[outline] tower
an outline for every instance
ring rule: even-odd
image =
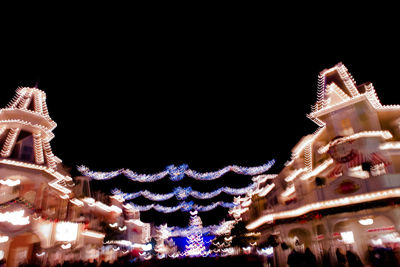
[[[46,101],[46,94],[42,91],[36,88],[21,87],[16,90],[16,94],[6,108],[0,109],[0,159],[8,159],[26,162],[44,166],[52,170],[56,169],[58,159],[54,155],[50,146],[50,142],[54,136],[52,132],[57,124],[49,117]]]

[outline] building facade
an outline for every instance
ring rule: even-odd
[[[138,223],[138,213],[133,212],[133,216],[122,216],[127,212],[119,201],[114,201],[107,196],[93,196],[90,190],[90,186],[86,177],[71,177],[69,171],[53,153],[51,147],[50,142],[54,136],[52,132],[56,125],[49,115],[46,103],[46,93],[36,88],[18,88],[15,97],[6,108],[0,109],[0,260],[5,258],[7,266],[16,266],[25,262],[48,263],[53,264],[71,259],[80,259],[84,260],[99,259],[101,253],[104,249],[103,242],[106,235],[107,225],[119,224],[119,228],[125,240],[127,228],[125,222],[125,217],[130,220],[127,224]]]
[[[319,78],[318,100],[308,117],[320,127],[315,132],[302,138],[292,150],[292,156],[277,176],[272,179],[266,179],[257,194],[253,195],[252,207],[241,216],[247,221],[247,229],[262,232],[262,242],[272,235],[282,244],[275,248],[275,261],[280,266],[287,264],[288,255],[293,250],[303,250],[308,246],[321,263],[329,261],[334,264],[337,260],[336,251],[345,251],[350,250],[358,254],[364,263],[370,262],[371,253],[378,248],[384,248],[396,252],[400,244],[400,209],[398,205],[400,200],[400,105],[381,105],[372,83],[357,85],[345,66],[340,63],[321,72]]]

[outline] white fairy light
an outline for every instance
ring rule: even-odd
[[[41,257],[45,255],[46,253],[44,251],[40,253],[36,253],[36,255],[37,257]]]
[[[400,142],[386,142],[382,144],[379,147],[380,150],[395,150],[400,149]]]
[[[191,187],[184,188],[178,187],[173,190],[173,192],[164,194],[156,194],[151,192],[147,190],[140,191],[132,193],[124,193],[119,189],[115,189],[111,192],[115,194],[112,198],[117,199],[120,203],[124,200],[130,200],[142,196],[150,200],[155,201],[164,201],[173,197],[174,195],[178,200],[186,199],[189,195],[198,199],[208,199],[213,198],[217,196],[223,192],[230,195],[242,195],[252,191],[257,187],[257,183],[253,183],[248,186],[243,188],[238,188],[222,187],[211,192],[201,192],[193,190]]]
[[[78,231],[78,225],[77,223],[69,222],[60,222],[56,224],[55,233],[55,240],[58,241],[73,242],[77,239]]]
[[[40,165],[40,164],[44,164],[44,160],[43,145],[40,133],[36,133],[34,134],[33,135],[34,146],[35,158],[35,162]]]
[[[286,179],[283,179],[287,182],[291,182],[292,181],[301,173],[307,170],[306,168],[302,168],[294,170],[291,174],[284,178]]]
[[[267,195],[275,186],[275,184],[270,184],[268,185],[259,192],[261,193],[258,193],[258,196],[263,197]]]
[[[270,179],[274,179],[279,175],[275,174],[262,174],[264,175],[259,175],[252,178],[253,181],[259,184],[261,184],[265,182]]]
[[[282,198],[283,197],[287,197],[295,192],[295,187],[296,186],[292,185],[288,187],[287,188],[283,193],[281,193]]]
[[[269,256],[273,255],[274,251],[273,247],[268,247],[266,248],[262,248],[261,251],[258,251],[259,254]]]
[[[105,234],[89,230],[86,230],[81,233],[81,234],[85,236],[101,239],[105,237]]]
[[[306,173],[302,175],[300,179],[303,180],[308,180],[308,179],[317,175],[323,171],[327,168],[332,164],[333,164],[333,159],[329,158],[331,159],[326,160],[317,167],[311,171]]]
[[[88,197],[84,197],[86,198],[82,199],[83,201],[89,204],[94,204],[96,202],[95,199]]]
[[[96,172],[92,171],[87,167],[82,165],[77,167],[77,170],[84,175],[93,179],[100,180],[106,180],[111,179],[117,176],[122,174],[128,178],[134,181],[141,182],[154,182],[163,178],[169,175],[171,180],[176,181],[181,180],[185,175],[189,177],[193,178],[197,180],[213,180],[219,178],[225,174],[229,172],[234,172],[238,174],[247,175],[258,175],[265,172],[269,170],[275,162],[275,160],[272,160],[267,163],[261,166],[255,167],[245,167],[234,165],[230,165],[223,168],[215,172],[200,173],[190,169],[184,164],[177,167],[173,165],[167,166],[166,170],[155,174],[138,174],[130,170],[126,169],[120,169],[115,171],[109,172]]]
[[[395,188],[397,189],[392,189],[357,195],[341,198],[319,202],[315,202],[310,204],[307,204],[295,209],[274,213],[270,213],[260,217],[246,226],[250,230],[254,229],[265,223],[270,223],[278,219],[284,219],[296,217],[303,215],[309,212],[314,211],[336,207],[345,206],[351,204],[355,204],[362,203],[368,201],[372,201],[390,198],[396,197],[400,197],[400,188]]]
[[[336,139],[325,146],[319,148],[318,151],[321,154],[326,153],[329,149],[332,146],[338,143],[342,143],[347,141],[354,140],[361,138],[379,137],[385,140],[393,138],[393,136],[389,131],[385,130],[383,131],[362,131],[355,134],[344,137],[337,139]]]
[[[80,207],[84,206],[84,203],[78,199],[74,198],[70,200],[70,202]]]
[[[61,247],[63,249],[67,249],[71,248],[72,244],[71,246],[71,243],[66,243],[68,244],[62,244]]]
[[[8,242],[9,238],[8,236],[0,236],[0,243],[3,243]]]
[[[21,181],[19,179],[15,180],[9,180],[11,179],[4,180],[0,179],[0,184],[10,186],[8,187],[13,187],[19,185],[20,185]]]
[[[362,225],[366,226],[367,225],[372,225],[374,221],[373,220],[372,218],[367,218],[363,219],[360,219],[358,222]]]
[[[12,149],[14,146],[17,138],[20,132],[21,128],[11,128],[9,133],[8,134],[2,149],[0,153],[0,156],[3,157],[7,158],[8,157],[11,155]]]

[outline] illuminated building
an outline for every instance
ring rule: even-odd
[[[292,150],[292,157],[275,178],[266,180],[255,195],[251,207],[242,216],[247,222],[247,229],[262,231],[262,243],[272,234],[281,242],[298,250],[309,246],[320,261],[326,252],[334,263],[336,248],[353,249],[366,264],[368,255],[368,245],[399,245],[400,239],[398,232],[400,230],[399,217],[400,210],[398,206],[400,194],[400,105],[381,105],[372,83],[357,85],[345,66],[340,63],[335,66],[320,73],[317,103],[313,107],[308,117],[320,127],[315,132],[302,138]],[[285,266],[291,249],[283,249],[287,246],[277,246],[275,256],[280,266]]]
[[[101,227],[88,223],[91,214],[103,214],[104,218],[111,221],[120,216],[122,212],[118,206],[109,206],[89,198],[82,198],[67,169],[63,166],[62,161],[53,154],[50,143],[54,136],[52,132],[56,125],[49,115],[46,102],[46,93],[36,88],[18,88],[15,96],[6,108],[0,109],[0,258],[5,258],[8,266],[16,266],[25,261],[53,263],[58,260],[65,260],[69,257],[76,257],[76,250],[81,254],[76,258],[81,258],[86,248],[95,248],[103,245],[104,234]]]

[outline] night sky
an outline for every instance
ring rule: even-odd
[[[18,86],[37,86],[46,92],[50,116],[57,124],[51,144],[54,152],[68,166],[87,165],[91,170],[106,171],[127,168],[139,173],[155,173],[164,170],[167,165],[187,163],[191,169],[201,172],[214,171],[228,165],[259,166],[275,158],[276,164],[269,173],[277,173],[290,157],[291,150],[302,136],[312,133],[318,127],[306,117],[316,100],[318,73],[340,62],[344,63],[359,85],[369,80],[373,83],[383,104],[400,104],[400,97],[397,89],[399,51],[396,36],[386,35],[378,30],[358,32],[350,37],[324,33],[319,37],[320,29],[308,28],[309,33],[299,26],[276,28],[261,19],[242,23],[197,23],[188,25],[184,23],[145,23],[122,27],[107,23],[76,25],[62,25],[52,34],[25,25],[11,38],[6,39],[0,62],[2,69],[0,106],[4,107],[10,101]],[[221,184],[246,184],[251,180],[239,176],[227,175]],[[160,191],[161,185],[150,185],[149,190]]]

